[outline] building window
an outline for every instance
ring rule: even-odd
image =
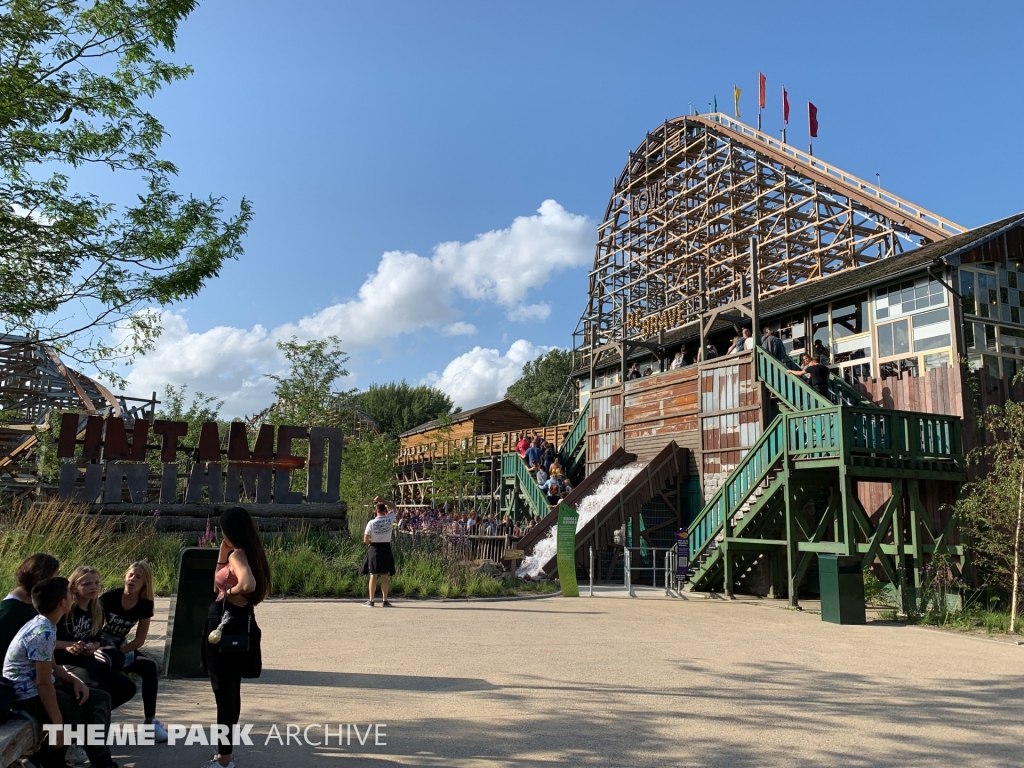
[[[961,270],[960,275],[960,290],[963,313],[972,315],[976,314],[975,283],[975,274],[971,271],[965,270]]]
[[[906,318],[877,327],[878,339],[878,353],[881,358],[890,357],[896,355],[904,355],[910,353],[910,345],[909,322]]]
[[[866,292],[841,302],[833,303],[832,314],[832,337],[838,339],[867,332],[868,314],[867,308],[868,298]]]
[[[898,317],[933,307],[946,304],[945,290],[939,282],[929,277],[923,277],[914,281],[910,281],[880,289],[876,292],[875,317],[880,320]]]
[[[853,365],[847,366],[841,369],[842,376],[848,383],[852,384],[859,380],[866,380],[871,378],[871,367],[870,363],[858,363]]]
[[[950,363],[950,356],[949,352],[942,352],[940,353],[930,354],[924,355],[924,370],[929,371],[936,368],[945,367],[949,367]]]
[[[879,364],[880,374],[881,378],[901,378],[905,376],[914,377],[919,376],[918,358],[914,357],[900,359],[884,362]]]
[[[815,348],[820,345],[828,349],[830,344],[829,321],[829,309],[827,304],[823,306],[815,307],[812,311],[812,342]]]
[[[914,351],[918,352],[938,349],[951,346],[951,338],[948,307],[929,311],[914,315],[912,319]]]

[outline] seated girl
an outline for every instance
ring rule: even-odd
[[[124,575],[124,585],[104,592],[99,598],[104,618],[102,637],[104,644],[110,644],[124,655],[123,672],[137,675],[141,678],[145,723],[154,725],[154,737],[157,742],[167,741],[167,733],[162,723],[155,717],[158,688],[158,668],[155,661],[139,653],[139,649],[145,644],[154,612],[154,594],[152,568],[147,561],[137,561],[131,565]],[[135,631],[132,641],[126,638],[134,627]]]
[[[98,600],[100,589],[100,575],[97,569],[89,566],[79,566],[69,576],[70,591],[73,599],[73,607],[57,625],[57,639],[54,661],[66,667],[67,671],[84,681],[88,686],[102,689],[110,694],[112,710],[132,699],[136,692],[136,685],[119,670],[123,667],[123,654],[111,646],[104,646],[100,638],[104,623],[103,611]]]

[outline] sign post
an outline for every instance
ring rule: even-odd
[[[576,575],[575,560],[576,527],[579,517],[577,512],[564,503],[559,503],[557,514],[556,551],[558,573],[562,595],[566,597],[579,597]]]
[[[689,572],[690,546],[688,532],[686,529],[679,529],[676,534],[676,577],[677,585],[688,578]]]

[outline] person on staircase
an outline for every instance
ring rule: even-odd
[[[808,354],[804,353],[801,357],[801,369],[796,371],[788,371],[788,373],[805,378],[814,390],[832,403],[832,397],[828,387],[831,373],[828,367],[814,359]]]
[[[770,326],[764,326],[762,330],[762,336],[760,342],[761,347],[767,352],[781,362],[785,363],[788,358],[788,354],[784,343],[772,330]]]

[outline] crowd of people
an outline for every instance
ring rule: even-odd
[[[112,711],[133,700],[139,688],[130,675],[140,679],[144,719],[155,742],[167,742],[167,731],[156,715],[158,691],[158,665],[142,651],[150,631],[155,599],[152,568],[145,560],[132,563],[125,572],[121,584],[103,592],[100,571],[89,565],[76,566],[66,578],[60,575],[61,563],[51,555],[40,551],[26,559],[15,572],[16,587],[0,602],[0,646],[3,650],[3,684],[14,695],[10,709],[30,715],[38,724],[100,726],[105,735],[110,725]],[[203,668],[209,676],[217,707],[218,751],[207,767],[233,768],[230,728],[239,722],[241,706],[241,679],[261,676],[260,630],[252,609],[270,593],[270,570],[263,544],[247,511],[236,506],[223,512],[218,522],[223,535],[213,579],[216,598],[209,607],[202,645]],[[95,768],[117,768],[108,745],[91,743],[70,746],[64,742],[62,728],[46,734],[37,751],[26,762],[37,768],[59,768],[88,761]]]
[[[499,521],[493,513],[484,514],[473,511],[464,513],[447,509],[414,508],[395,511],[394,527],[397,532],[410,534],[423,533],[434,533],[452,536],[467,536],[471,535],[520,537],[537,524],[535,520],[516,522],[506,515]]]
[[[571,493],[572,487],[559,457],[551,443],[536,434],[532,436],[524,436],[518,441],[516,448],[534,479],[545,495],[549,506],[554,507]]]
[[[154,608],[153,572],[145,560],[129,565],[121,585],[102,592],[99,570],[87,565],[76,567],[67,578],[61,577],[59,560],[46,553],[35,553],[22,563],[15,574],[16,586],[0,603],[0,646],[4,647],[3,674],[13,689],[16,709],[27,713],[40,723],[97,724],[109,727],[111,712],[134,698],[139,688],[128,675],[135,674],[141,681],[145,723],[152,725],[154,741],[167,741],[167,733],[157,717],[158,667],[140,651],[147,639]],[[69,755],[59,733],[52,743],[44,743],[33,759],[42,768],[55,768],[88,760],[97,768],[117,767],[107,746],[75,746]]]

